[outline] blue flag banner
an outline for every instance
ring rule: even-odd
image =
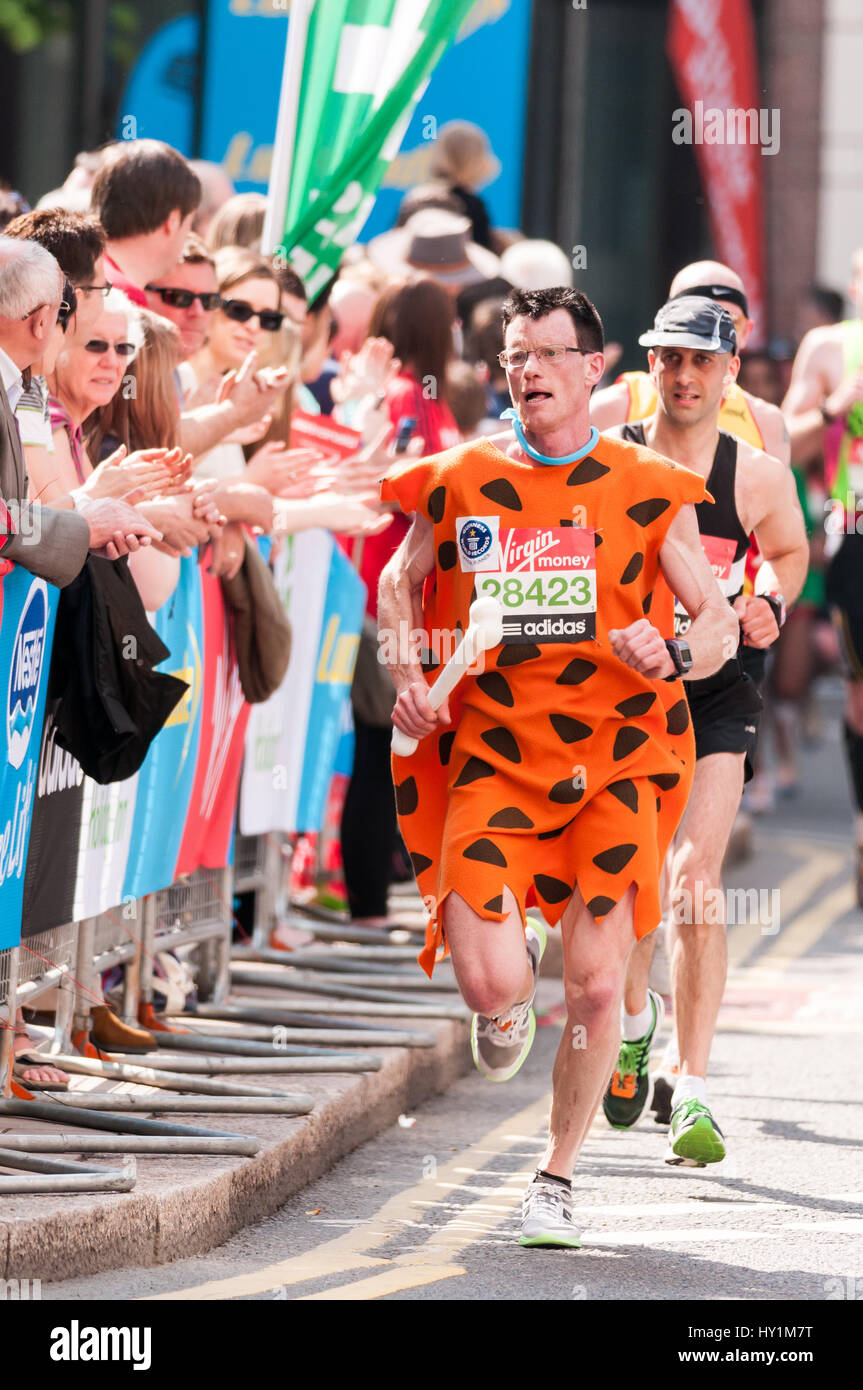
[[[297,829],[304,831],[319,831],[323,824],[327,796],[343,731],[344,707],[349,698],[366,601],[366,588],[346,556],[334,545],[327,586],[308,725],[297,816]]]
[[[2,616],[0,620],[0,667],[5,695],[5,738],[0,763],[0,950],[17,945],[20,939],[24,879],[47,689],[51,647],[59,591],[16,565],[2,580]]]
[[[158,669],[186,680],[189,688],[154,741],[139,772],[135,811],[123,895],[138,897],[173,883],[194,780],[200,734],[200,718],[203,683],[203,616],[201,586],[197,557],[183,558],[178,585],[169,601],[151,619],[156,631],[171,653]]]

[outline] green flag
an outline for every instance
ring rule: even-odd
[[[293,0],[262,249],[287,258],[303,279],[311,300],[334,274],[344,250],[355,241],[373,205],[381,180],[400,146],[415,107],[433,69],[474,4],[474,0]]]

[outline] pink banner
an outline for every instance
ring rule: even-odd
[[[200,738],[196,770],[186,824],[174,877],[191,872],[198,867],[220,868],[229,862],[245,737],[250,708],[243,696],[230,638],[230,631],[220,582],[201,566],[200,571],[204,614],[203,691]]]

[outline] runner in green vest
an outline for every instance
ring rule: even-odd
[[[844,322],[813,329],[802,340],[795,359],[790,386],[783,405],[792,440],[792,462],[804,461],[822,450],[828,498],[824,520],[829,564],[826,580],[826,597],[840,634],[847,680],[844,725],[845,744],[856,808],[855,834],[857,849],[856,891],[858,904],[863,907],[863,248],[852,257],[852,280],[849,292],[857,317]]]

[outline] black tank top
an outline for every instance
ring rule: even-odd
[[[720,587],[731,604],[742,593],[745,574],[745,561],[751,538],[741,523],[735,504],[735,489],[738,439],[721,428],[706,488],[715,500],[696,504],[695,509],[703,547]],[[720,690],[738,678],[745,669],[744,654],[755,650],[745,647],[741,638],[737,653],[716,672],[703,680],[686,682],[687,694],[698,695]],[[685,636],[692,622],[680,602],[675,599],[674,636]],[[643,421],[623,425],[621,432],[623,439],[642,445],[646,444]]]

